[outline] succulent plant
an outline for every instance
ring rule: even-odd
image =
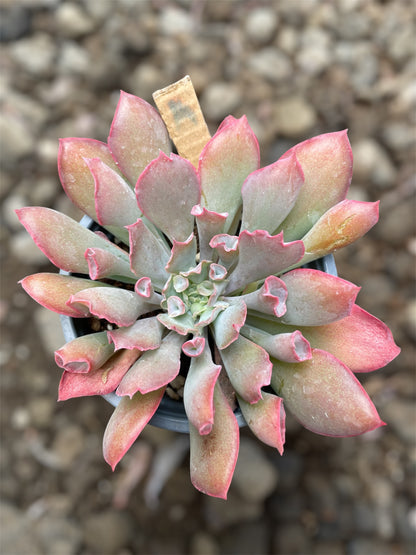
[[[190,473],[194,487],[209,495],[226,498],[239,451],[239,427],[233,410],[238,405],[249,427],[260,440],[282,452],[285,439],[285,405],[304,427],[316,433],[331,436],[355,436],[384,425],[375,408],[354,373],[374,371],[391,361],[399,351],[387,326],[355,304],[359,288],[347,281],[304,265],[355,241],[378,221],[378,204],[345,199],[352,175],[352,154],[346,131],[323,134],[294,146],[274,163],[260,169],[258,142],[246,118],[227,117],[200,153],[198,168],[185,158],[171,152],[170,139],[162,118],[149,103],[122,91],[107,143],[91,139],[69,138],[61,140],[58,158],[59,178],[68,197],[101,227],[96,233],[54,209],[30,206],[16,211],[21,222],[52,263],[69,274],[39,273],[26,277],[20,282],[29,295],[46,308],[73,318],[92,318],[97,326],[55,351],[56,364],[64,369],[59,389],[59,399],[116,392],[121,399],[108,423],[103,440],[104,457],[113,470],[156,411],[168,385],[181,371],[185,377],[183,400],[190,427]]]

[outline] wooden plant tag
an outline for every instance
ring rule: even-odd
[[[193,85],[188,75],[182,79],[162,89],[158,90],[153,93],[153,98],[162,118],[166,125],[170,136],[176,147],[180,156],[187,159],[196,167],[198,166],[198,160],[203,148],[210,138],[210,134],[200,107]]]

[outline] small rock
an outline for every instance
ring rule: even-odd
[[[303,98],[299,96],[280,99],[278,102],[275,111],[275,124],[278,133],[284,136],[293,138],[301,136],[305,134],[315,125],[317,117],[313,107]]]
[[[58,431],[52,446],[52,452],[59,462],[59,467],[65,469],[69,469],[76,459],[85,448],[85,437],[81,428],[76,425],[70,425]]]
[[[391,187],[394,183],[396,176],[396,171],[390,159],[388,154],[385,150],[378,142],[373,139],[364,139],[352,144],[352,148],[354,159],[354,179],[366,183],[369,179],[376,185],[383,188],[387,187]]]
[[[413,338],[416,342],[416,300],[411,300],[406,308],[405,313],[406,328],[409,333]]]
[[[235,110],[241,102],[242,95],[239,87],[236,85],[223,82],[210,83],[204,93],[201,100],[202,109],[207,118],[218,120],[222,119]]]
[[[189,13],[176,7],[171,7],[167,6],[162,12],[159,21],[162,34],[173,36],[183,34],[191,34],[194,24],[194,23]]]
[[[41,548],[35,534],[30,528],[30,524],[24,513],[19,510],[8,503],[4,502],[0,502],[0,518],[1,540],[1,551],[5,554],[21,554],[40,555],[45,552]]]
[[[403,442],[408,445],[416,445],[416,439],[415,428],[414,426],[416,414],[415,407],[413,401],[401,398],[399,399],[391,399],[383,408],[383,417],[394,430]]]
[[[166,85],[165,80],[162,72],[152,64],[140,63],[132,73],[129,79],[130,88],[136,95],[149,101],[152,99],[152,93]]]
[[[52,416],[56,406],[56,403],[54,399],[50,397],[36,397],[30,401],[28,409],[31,416],[31,422],[37,427],[44,427],[50,424]]]
[[[61,74],[78,74],[83,75],[88,72],[91,64],[90,58],[86,49],[85,49],[76,43],[71,41],[66,41],[63,45],[58,60],[58,69]]]
[[[289,78],[292,73],[292,66],[289,58],[277,49],[273,47],[268,47],[252,54],[248,59],[248,66],[258,75],[269,80],[273,83],[277,83]]]
[[[293,523],[288,523],[283,527],[279,528],[275,533],[273,545],[275,553],[281,553],[286,555],[293,554],[304,554],[311,553],[311,547],[304,528],[301,524]]]
[[[416,140],[413,126],[401,121],[392,121],[387,123],[382,132],[382,137],[388,147],[401,154],[403,150],[414,148],[416,143]]]
[[[261,44],[267,43],[273,39],[278,23],[277,11],[271,7],[260,7],[254,9],[249,12],[246,22],[245,27],[248,36],[255,42]]]
[[[309,75],[317,75],[327,68],[331,64],[333,47],[329,34],[320,28],[313,27],[311,28],[306,28],[304,32],[301,35],[300,40],[301,46],[296,56],[296,62],[302,72]]]
[[[16,194],[12,194],[6,198],[3,202],[2,209],[3,220],[8,227],[12,230],[21,230],[22,228],[15,211],[17,209],[23,208],[28,204],[26,199],[22,195]]]
[[[31,237],[25,230],[15,233],[10,237],[10,251],[12,256],[24,264],[28,265],[48,265],[49,262],[41,250],[36,246]]]
[[[265,521],[260,521],[238,524],[232,527],[223,533],[220,538],[221,544],[221,552],[230,555],[269,555],[270,530]]]
[[[0,161],[5,167],[14,166],[22,157],[29,155],[32,151],[34,143],[34,139],[29,130],[26,124],[19,119],[11,115],[5,114],[0,114],[0,137],[2,137],[2,143],[0,151]]]
[[[367,555],[371,554],[386,555],[394,555],[395,549],[389,547],[389,545],[382,541],[377,539],[371,538],[363,538],[356,538],[349,542],[347,548],[347,553],[350,555]]]
[[[37,326],[39,335],[45,351],[49,355],[62,346],[65,342],[61,326],[59,315],[43,307],[40,307],[35,310],[34,319]]]
[[[82,7],[77,4],[70,2],[65,2],[60,5],[56,11],[56,22],[60,32],[65,36],[71,38],[77,38],[85,35],[91,32],[94,27],[94,22],[90,16],[84,11]]]
[[[10,49],[11,54],[15,61],[28,73],[37,77],[48,75],[51,71],[56,53],[56,45],[50,36],[44,33],[37,33],[29,38],[20,40],[13,43]]]
[[[254,502],[262,502],[273,492],[278,480],[278,473],[276,468],[265,456],[262,449],[259,444],[252,440],[247,438],[242,438],[240,445],[239,455],[234,474],[233,480],[233,484],[247,501]]]
[[[65,517],[63,518],[48,514],[35,524],[35,529],[43,547],[43,553],[53,553],[61,555],[76,555],[79,551],[82,537],[78,526]],[[30,550],[28,553],[32,553]]]
[[[220,549],[214,537],[204,532],[197,532],[191,539],[191,545],[190,552],[194,555],[220,555]]]
[[[87,547],[97,553],[107,554],[119,552],[129,541],[132,535],[132,524],[129,517],[126,513],[120,512],[113,510],[108,510],[100,513],[87,516],[83,524],[84,541]]]
[[[226,501],[215,497],[204,496],[202,500],[203,504],[204,516],[205,521],[209,529],[217,532],[225,528],[230,525],[242,522],[254,520],[260,518],[263,513],[263,503],[257,503],[249,502],[241,497],[231,485]]]
[[[30,29],[31,21],[31,15],[29,10],[23,6],[15,5],[11,5],[1,10],[0,17],[0,42],[6,42],[18,40],[27,35]]]

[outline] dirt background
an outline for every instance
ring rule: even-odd
[[[0,229],[1,285],[1,493],[0,552],[4,555],[251,554],[401,555],[414,553],[416,521],[415,486],[415,367],[416,309],[414,279],[416,246],[415,231],[415,8],[411,1],[342,0],[246,1],[90,0],[69,2],[57,0],[1,0],[0,5],[1,61],[1,225]],[[57,140],[68,135],[106,139],[120,88],[151,101],[151,92],[187,75],[191,75],[212,133],[226,114],[246,114],[259,139],[264,165],[273,161],[291,145],[310,136],[348,127],[355,160],[351,198],[381,201],[381,221],[363,240],[335,255],[340,275],[362,286],[359,304],[389,324],[403,353],[385,369],[362,378],[387,426],[360,438],[330,439],[307,432],[289,417],[286,450],[284,457],[252,440],[250,433],[243,429],[241,456],[227,502],[211,499],[195,491],[189,483],[187,437],[149,427],[114,474],[102,459],[101,439],[111,408],[101,397],[56,403],[59,375],[51,352],[63,343],[58,319],[32,302],[16,284],[23,276],[51,268],[16,221],[13,209],[27,205],[47,205],[80,217],[63,195],[56,172]]]

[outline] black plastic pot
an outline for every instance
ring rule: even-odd
[[[189,433],[189,424],[184,407],[183,402],[172,399],[165,394],[156,412],[149,423],[157,427],[177,432],[185,433]],[[79,328],[83,324],[83,319],[76,319],[66,316],[60,315],[61,323],[64,336],[66,343],[81,335]],[[305,267],[317,269],[332,275],[337,275],[337,271],[334,258],[331,254],[320,259],[305,265]],[[103,396],[110,404],[116,407],[122,398],[113,393]],[[80,224],[87,228],[93,228],[98,225],[88,216],[84,216],[80,222]],[[240,409],[236,408],[235,413],[239,426],[244,427],[246,423]],[[60,274],[69,275],[69,273],[61,270]]]

